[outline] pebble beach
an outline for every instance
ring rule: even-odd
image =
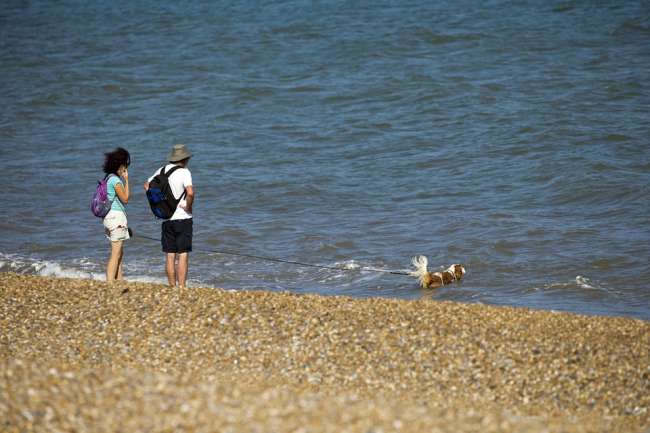
[[[515,308],[423,300],[362,299],[254,291],[228,291],[211,288],[172,288],[161,285],[123,282],[111,286],[94,280],[48,278],[0,272],[0,430],[4,432],[350,432],[647,432],[650,426],[650,322],[626,318],[590,316]]]

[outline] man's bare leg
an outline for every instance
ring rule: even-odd
[[[188,272],[189,262],[189,253],[185,252],[186,253],[178,253],[178,263],[177,272],[178,282],[180,287],[186,287],[186,280]]]
[[[169,285],[173,287],[176,285],[176,271],[175,267],[176,255],[175,253],[166,253],[166,273],[168,280]]]

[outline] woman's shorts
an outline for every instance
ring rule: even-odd
[[[111,210],[103,219],[103,224],[105,228],[106,236],[111,242],[121,241],[129,239],[129,235],[126,214],[123,212]]]

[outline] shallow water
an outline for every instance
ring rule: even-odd
[[[650,90],[650,12],[646,2],[435,2],[185,2],[15,2],[0,11],[0,167],[5,175],[0,223],[0,270],[53,275],[100,278],[108,250],[100,222],[87,208],[105,152],[121,144],[131,151],[132,199],[128,206],[129,223],[136,233],[157,238],[160,225],[150,214],[140,185],[163,161],[173,143],[185,142],[197,156],[190,162],[197,193],[191,283],[221,287],[415,299],[422,297],[635,317],[650,320],[650,142]],[[462,283],[431,292],[420,290],[412,278],[363,270],[370,268],[408,270],[412,255],[425,254],[434,269],[461,261],[469,271]],[[126,245],[126,278],[164,282],[163,259],[157,243],[137,237]],[[211,253],[215,249],[351,269],[339,272]]]

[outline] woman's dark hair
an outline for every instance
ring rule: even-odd
[[[118,147],[117,149],[111,152],[105,153],[105,158],[103,168],[104,173],[109,174],[116,174],[120,167],[120,166],[124,165],[128,167],[130,164],[130,155],[128,151],[122,147]]]

